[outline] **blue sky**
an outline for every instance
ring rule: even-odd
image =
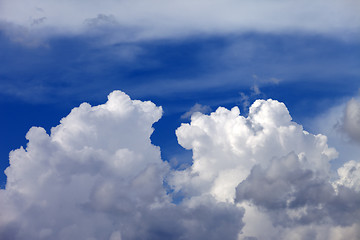
[[[357,13],[360,7],[359,1],[304,1],[300,3],[289,1],[216,1],[208,2],[176,1],[172,4],[164,1],[92,1],[86,2],[24,1],[19,0],[0,2],[0,105],[2,114],[0,120],[0,176],[1,188],[5,190],[6,178],[4,171],[9,165],[9,152],[27,144],[25,135],[32,126],[43,127],[49,135],[50,129],[60,124],[60,120],[68,115],[72,109],[87,101],[93,106],[106,103],[108,94],[119,89],[134,99],[152,102],[163,109],[163,116],[153,126],[155,130],[151,137],[152,144],[160,147],[161,157],[175,172],[190,167],[199,156],[194,146],[184,149],[180,139],[175,133],[182,123],[190,123],[189,111],[197,104],[199,110],[206,114],[213,112],[220,106],[230,109],[237,105],[242,115],[247,117],[249,108],[256,99],[273,99],[285,104],[294,122],[301,125],[310,133],[327,135],[329,147],[335,147],[340,155],[330,161],[333,169],[332,175],[345,163],[360,155],[358,140],[350,134],[347,119],[358,121],[356,104],[349,100],[359,101],[360,77],[360,19]],[[184,198],[195,197],[188,187],[169,180],[168,184]],[[248,177],[248,183],[238,186],[237,198],[244,196],[242,186],[254,184],[251,179],[258,179],[255,170]],[[287,230],[268,230],[285,238]],[[105,236],[134,236],[120,231]],[[267,204],[254,197],[251,201],[268,208]],[[178,214],[186,218],[198,217],[179,214],[183,210],[175,209],[173,214]],[[4,227],[3,234],[10,234]],[[249,227],[246,232],[253,233]]]

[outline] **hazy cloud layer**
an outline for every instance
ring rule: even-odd
[[[100,1],[54,1],[34,0],[30,1],[18,0],[5,0],[1,2],[0,14],[4,29],[17,41],[24,41],[30,36],[40,39],[56,34],[76,34],[86,32],[93,34],[109,34],[108,42],[181,37],[196,34],[236,33],[249,31],[270,32],[290,32],[297,31],[332,35],[338,37],[359,33],[359,16],[360,4],[357,0],[331,1],[320,0],[314,1],[309,0],[296,2],[285,0],[277,1],[273,0],[269,1],[250,1],[246,0],[240,1],[229,0],[225,1],[216,0],[212,1],[170,1],[158,0],[146,1],[142,0],[136,1],[116,1],[112,0]]]
[[[360,182],[359,177],[360,163],[355,160],[345,163],[338,171],[338,177],[331,171],[330,162],[338,157],[336,150],[328,147],[325,135],[314,135],[303,130],[302,126],[294,122],[284,104],[274,100],[257,100],[251,106],[247,117],[241,116],[237,106],[230,110],[221,107],[209,115],[198,112],[192,115],[191,122],[180,126],[176,132],[180,145],[193,151],[193,164],[183,170],[171,168],[160,156],[160,149],[151,143],[152,125],[162,116],[162,109],[149,102],[133,100],[119,90],[110,94],[105,104],[93,107],[85,103],[74,109],[48,135],[42,127],[32,127],[26,136],[28,143],[26,150],[22,147],[10,153],[10,166],[6,171],[8,181],[5,190],[0,190],[0,239],[215,239],[264,239],[330,239],[334,240],[347,239],[355,240],[360,238]]]

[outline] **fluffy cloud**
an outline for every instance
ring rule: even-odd
[[[256,164],[268,165],[272,159],[282,157],[293,152],[303,159],[308,159],[307,164],[323,172],[327,176],[329,167],[329,161],[337,156],[336,151],[326,145],[326,137],[322,135],[313,135],[303,130],[302,126],[291,121],[291,117],[285,105],[273,100],[257,100],[250,108],[248,118],[240,116],[238,106],[230,110],[220,107],[213,113],[209,115],[198,114],[194,115],[190,124],[183,124],[176,132],[180,144],[185,148],[193,150],[193,166],[185,171],[177,172],[173,179],[175,187],[181,186],[182,191],[195,196],[209,193],[219,200],[233,202],[235,197],[235,187],[248,176],[252,167]]]
[[[338,179],[337,184],[353,189],[356,191],[360,192],[360,162],[357,162],[353,160],[349,161],[350,162],[345,163],[343,167],[342,167],[337,170],[339,177],[339,181]]]
[[[248,117],[241,116],[237,106],[230,110],[219,108],[209,115],[197,114],[193,116],[190,124],[184,124],[176,131],[180,145],[193,151],[193,165],[185,170],[172,173],[171,182],[176,190],[183,192],[190,199],[197,199],[211,195],[221,202],[232,202],[245,208],[245,214],[244,218],[245,226],[239,238],[243,239],[343,239],[344,232],[350,232],[347,236],[351,239],[357,239],[360,235],[358,230],[360,213],[358,207],[360,203],[359,184],[357,175],[358,163],[351,161],[339,169],[339,178],[334,183],[329,161],[336,159],[338,154],[334,149],[328,147],[326,137],[322,135],[314,135],[303,130],[302,126],[292,121],[288,111],[284,104],[271,100],[257,100],[250,108]]]
[[[6,190],[2,192],[2,200],[7,199],[11,200],[18,199],[19,202],[12,201],[2,205],[13,205],[16,211],[11,213],[15,218],[11,219],[4,213],[1,219],[9,222],[1,224],[3,235],[12,237],[16,239],[30,239],[53,238],[66,239],[98,237],[103,238],[109,237],[113,228],[115,232],[121,229],[121,220],[113,220],[116,216],[130,218],[136,217],[137,205],[154,205],[166,201],[166,194],[162,186],[162,179],[167,169],[166,164],[161,161],[159,149],[152,145],[149,138],[152,132],[151,125],[161,117],[162,110],[149,102],[131,101],[127,95],[119,92],[114,92],[109,95],[109,100],[106,104],[94,107],[84,102],[79,108],[73,109],[69,115],[61,120],[61,124],[51,130],[50,136],[40,127],[32,127],[26,136],[29,142],[26,149],[21,148],[10,153],[10,166],[6,171],[8,178]],[[133,235],[135,229],[130,229],[128,234],[121,232],[122,235]]]
[[[152,124],[161,118],[162,109],[152,103],[132,100],[124,93],[117,91],[110,94],[107,104],[92,107],[86,103],[81,104],[79,108],[74,108],[68,116],[62,119],[60,125],[51,129],[51,135],[47,134],[43,128],[32,127],[26,136],[28,143],[26,149],[20,148],[10,153],[10,166],[6,171],[8,178],[6,189],[0,191],[0,239],[7,239],[177,239],[218,239],[223,236],[227,239],[235,239],[242,226],[243,210],[229,204],[218,204],[212,197],[192,205],[185,202],[177,205],[173,204],[163,185],[164,178],[169,170],[167,163],[161,160],[159,148],[151,144],[150,137],[153,131]],[[217,222],[222,218],[222,224]]]
[[[294,31],[295,30],[308,32],[329,34],[342,37],[347,34],[358,34],[359,22],[358,14],[360,6],[357,0],[329,1],[320,0],[316,1],[263,1],[235,1],[231,0],[225,1],[174,1],[170,2],[162,0],[144,1],[116,1],[112,0],[100,1],[54,1],[34,0],[30,1],[16,0],[6,0],[1,3],[0,17],[4,23],[18,26],[14,36],[19,41],[28,34],[41,38],[49,35],[66,33],[71,34],[87,31],[91,33],[101,32],[112,33],[108,41],[135,40],[175,37],[182,37],[188,35],[202,33],[210,34],[215,33],[229,33],[249,31],[272,32]]]

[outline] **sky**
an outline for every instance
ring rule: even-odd
[[[323,240],[360,239],[360,16],[360,2],[356,0],[255,0],[168,1],[162,0],[82,0],[78,1],[30,0],[0,0],[0,239],[103,239],[116,240],[139,239],[207,239],[268,240],[276,239]]]

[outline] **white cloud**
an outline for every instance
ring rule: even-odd
[[[47,134],[43,128],[37,127],[31,128],[26,136],[28,143],[26,149],[20,148],[10,153],[10,165],[6,171],[8,181],[5,190],[0,190],[0,239],[150,239],[218,239],[223,236],[227,239],[233,239],[242,228],[243,210],[231,204],[219,204],[211,198],[191,205],[185,202],[178,205],[173,204],[163,185],[164,178],[169,170],[167,163],[161,160],[159,148],[151,144],[152,124],[161,118],[162,109],[149,102],[133,101],[124,93],[116,91],[109,95],[107,103],[92,107],[86,103],[81,104],[78,108],[74,108],[68,116],[62,119],[59,125],[51,129],[51,135]],[[222,219],[223,224],[218,224],[218,219]]]
[[[181,1],[170,1],[158,0],[146,1],[142,0],[134,1],[117,1],[113,0],[99,1],[54,1],[34,0],[30,1],[18,0],[6,0],[1,3],[0,17],[3,22],[23,27],[23,31],[29,31],[35,36],[42,38],[42,30],[47,31],[45,35],[62,33],[75,34],[99,27],[110,29],[112,33],[108,40],[112,41],[150,39],[158,38],[181,37],[194,34],[235,33],[247,31],[273,32],[296,31],[327,34],[339,37],[344,37],[349,34],[358,34],[360,4],[357,0],[331,1],[320,0],[314,1],[309,0],[296,2],[287,0],[275,1],[267,1],[263,0],[253,1],[246,0],[240,1],[229,0],[225,1],[216,0],[211,2],[202,0],[194,2],[189,0]]]
[[[243,234],[239,235],[241,239],[343,239],[342,235],[349,230],[348,239],[358,239],[360,233],[356,230],[360,224],[359,219],[360,213],[357,207],[360,198],[360,194],[356,190],[359,186],[356,167],[358,163],[350,162],[338,170],[340,177],[334,182],[330,164],[330,160],[335,160],[338,155],[334,148],[328,148],[326,135],[314,135],[303,130],[302,126],[292,121],[289,113],[285,105],[273,100],[257,100],[250,108],[248,117],[240,116],[237,106],[230,110],[219,108],[209,115],[198,114],[193,116],[190,124],[184,124],[177,129],[178,142],[184,147],[193,151],[193,165],[184,170],[174,172],[170,182],[176,190],[182,191],[190,199],[198,199],[209,195],[213,196],[220,202],[234,202],[245,209]]]
[[[122,231],[123,218],[134,221],[138,210],[136,205],[153,206],[168,201],[165,191],[162,186],[163,177],[167,170],[167,166],[160,158],[160,152],[158,147],[152,145],[149,138],[153,130],[151,125],[161,117],[162,110],[150,102],[131,101],[128,96],[120,92],[113,92],[109,97],[109,101],[103,105],[92,107],[86,103],[81,104],[79,108],[73,109],[69,115],[61,120],[61,124],[51,130],[50,136],[40,127],[32,127],[26,136],[29,142],[26,149],[21,148],[10,153],[10,166],[6,171],[8,178],[6,188],[1,194],[1,199],[7,201],[2,206],[14,206],[15,210],[11,215],[15,215],[14,219],[9,218],[6,212],[1,215],[3,234],[11,234],[13,239],[39,239],[43,237],[48,239],[103,238],[109,237],[112,231]],[[135,230],[130,228],[129,232],[121,234],[125,236],[131,236]]]
[[[193,151],[193,166],[187,170],[176,173],[174,179],[174,185],[181,186],[182,191],[187,191],[191,195],[211,194],[219,200],[233,201],[235,197],[235,187],[248,176],[252,167],[256,164],[262,164],[267,165],[272,158],[278,158],[293,152],[303,159],[308,158],[309,165],[327,172],[329,161],[337,156],[336,150],[327,147],[326,137],[322,135],[312,135],[303,130],[302,126],[293,122],[284,104],[271,100],[257,100],[250,108],[248,118],[239,115],[240,111],[236,106],[231,111],[221,107],[209,116],[201,114],[194,115],[190,124],[183,124],[176,132],[180,145]]]
[[[343,186],[354,189],[356,191],[360,192],[360,162],[357,162],[353,160],[350,161],[346,163],[345,163],[343,167],[339,168],[337,171],[339,176],[339,180],[337,182],[338,185]]]

